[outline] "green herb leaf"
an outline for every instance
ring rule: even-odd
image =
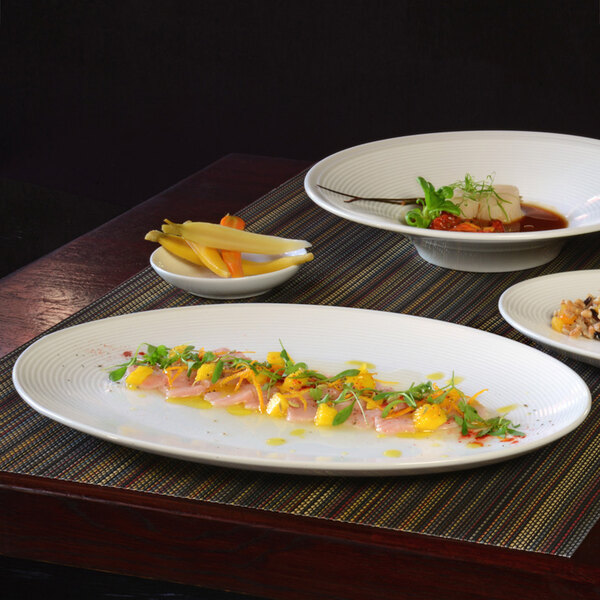
[[[337,426],[345,422],[349,418],[352,413],[353,409],[356,399],[353,399],[353,401],[337,413],[333,420],[332,425]]]
[[[125,374],[129,365],[129,363],[126,364],[110,372],[109,373],[109,377],[111,381],[116,382],[120,380]]]
[[[224,365],[224,361],[220,358],[217,362],[211,378],[211,383],[214,384],[220,379],[223,371]]]
[[[309,393],[312,399],[317,403],[318,403],[322,400],[323,396],[323,391],[321,388],[315,387],[314,388],[310,388]]]
[[[434,390],[432,382],[428,382],[417,384],[412,383],[408,389],[403,391],[381,392],[375,393],[373,400],[378,401],[383,400],[388,406],[391,405],[390,409],[384,409],[384,414],[381,416],[386,416],[392,408],[402,401],[412,408],[416,408],[417,401],[425,399],[434,402],[430,397]]]
[[[322,374],[316,371],[312,370],[307,370],[300,367],[300,369],[294,370],[288,375],[294,379],[315,379],[321,381],[325,381],[327,378]],[[295,367],[298,365],[302,366],[305,363],[298,363]],[[285,370],[284,373],[285,376]]]
[[[360,370],[358,369],[349,369],[343,371],[332,377],[327,378],[326,381],[329,382],[333,382],[337,380],[345,378],[358,376],[360,374]]]
[[[416,178],[423,190],[425,198],[417,200],[417,203],[423,207],[413,209],[406,214],[405,218],[407,223],[412,226],[422,228],[427,228],[433,220],[445,212],[457,215],[460,215],[460,208],[453,202],[449,198],[453,197],[453,188],[449,185],[436,190],[433,185],[422,177]]]

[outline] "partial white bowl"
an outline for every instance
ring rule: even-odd
[[[308,195],[317,205],[338,216],[361,224],[397,232],[410,239],[423,259],[440,267],[473,272],[501,272],[527,269],[547,263],[557,257],[567,237],[600,231],[600,140],[552,133],[507,131],[472,131],[425,134],[382,140],[347,149],[325,158],[310,169],[305,178],[305,188]],[[416,177],[422,176],[438,187],[463,178],[467,172],[480,180],[494,173],[496,183],[517,185],[525,202],[550,209],[563,215],[568,221],[568,228],[548,231],[503,233],[474,233],[438,231],[407,226],[403,217],[408,209],[400,206],[361,201],[347,203],[342,195],[321,189],[320,185],[354,196],[389,198],[417,197],[423,194]]]
[[[576,360],[600,367],[600,341],[586,338],[571,338],[552,329],[551,320],[554,313],[560,306],[562,300],[584,299],[590,294],[595,296],[600,295],[600,270],[580,270],[559,273],[538,277],[521,282],[508,288],[499,299],[499,310],[504,319],[512,326],[526,336],[544,346]]]
[[[287,281],[297,273],[301,266],[292,266],[274,272],[237,278],[223,278],[219,277],[206,268],[195,265],[172,254],[162,247],[158,247],[152,254],[150,258],[150,263],[155,272],[168,283],[197,296],[212,299],[238,299],[257,296],[263,294]],[[277,256],[266,255],[242,254],[243,258],[256,261],[266,261],[289,255],[305,254],[307,250],[301,249]]]

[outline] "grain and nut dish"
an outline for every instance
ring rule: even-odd
[[[592,339],[600,340],[600,321],[599,317],[600,307],[600,296],[594,296],[590,294],[585,299],[569,300],[563,300],[559,309],[554,312],[551,323],[553,329],[571,337],[584,337]]]

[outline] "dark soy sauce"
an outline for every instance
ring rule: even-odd
[[[524,215],[521,220],[505,225],[506,232],[528,232],[552,230],[566,228],[568,224],[567,220],[561,215],[550,210],[541,207],[522,203],[521,205]]]

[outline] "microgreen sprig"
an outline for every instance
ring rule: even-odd
[[[484,179],[480,181],[476,181],[471,175],[467,173],[464,179],[457,181],[450,186],[453,189],[459,189],[463,192],[463,197],[470,200],[481,202],[485,201],[488,211],[488,216],[491,220],[491,212],[488,200],[493,199],[502,211],[508,221],[508,215],[502,205],[510,202],[503,199],[496,191],[493,185],[494,179],[494,174],[489,175]]]
[[[162,369],[168,368],[172,364],[177,361],[182,359],[182,354],[187,355],[192,346],[187,346],[183,353],[175,352],[164,345],[155,346],[148,343],[140,345],[133,354],[130,360],[117,366],[109,372],[109,377],[111,381],[117,382],[123,377],[130,366],[148,365],[149,366],[157,366]],[[146,347],[146,352],[142,353],[140,349],[145,345]]]
[[[433,385],[430,381],[418,384],[411,383],[409,389],[402,391],[379,392],[374,395],[374,401],[378,401],[382,400],[386,402],[386,405],[382,412],[382,418],[388,416],[392,409],[402,403],[404,403],[412,408],[416,408],[417,402],[426,398],[431,398],[431,395],[434,391]]]
[[[328,377],[317,371],[305,369],[301,369],[290,374],[293,379],[312,379],[316,380],[320,383],[332,383],[338,380],[356,376],[360,374],[360,370],[356,369],[350,369],[342,371],[334,376]],[[305,363],[297,363],[301,365]]]
[[[474,407],[470,405],[462,399],[459,403],[459,408],[463,415],[462,417],[458,415],[454,417],[461,430],[462,435],[467,436],[470,432],[474,432],[477,438],[483,437],[488,435],[500,437],[514,436],[519,437],[526,435],[517,429],[519,425],[514,425],[510,420],[500,416],[487,419],[482,418]]]
[[[366,417],[362,403],[360,400],[359,391],[351,384],[346,383],[342,387],[342,391],[334,403],[337,404],[347,401],[347,396],[351,396],[351,400],[349,404],[339,411],[333,420],[333,426],[337,426],[342,424],[349,418],[353,411],[355,405],[357,405],[362,413],[363,417],[366,423]]]

